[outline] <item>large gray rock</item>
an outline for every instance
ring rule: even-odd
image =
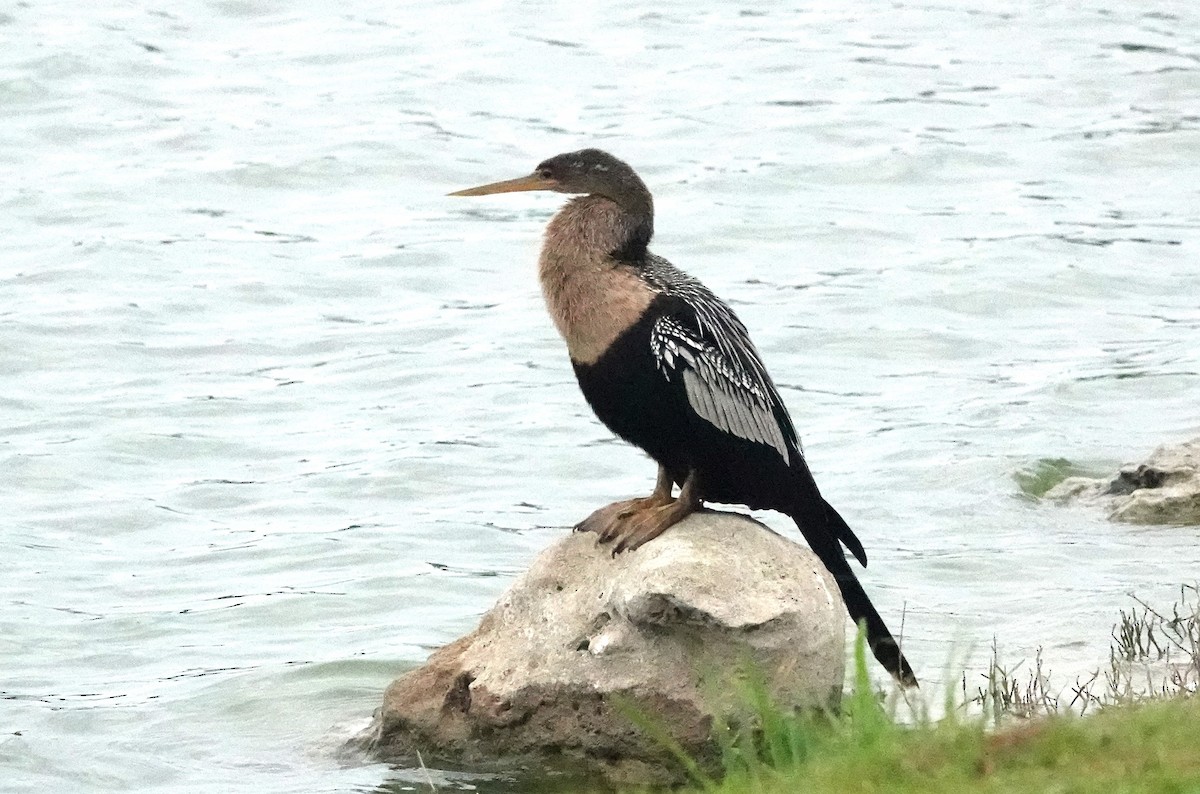
[[[1068,478],[1047,493],[1046,498],[1063,503],[1080,502],[1100,505],[1109,511],[1109,519],[1136,524],[1165,524],[1200,525],[1200,438],[1176,445],[1165,445],[1156,449],[1144,463],[1124,465],[1115,476],[1097,479],[1078,477]]]
[[[393,682],[360,745],[382,760],[410,763],[420,751],[423,762],[494,766],[516,760],[587,769],[624,782],[668,782],[675,774],[663,748],[635,727],[616,701],[625,703],[664,726],[687,751],[702,756],[709,751],[713,716],[745,706],[730,678],[747,663],[758,669],[777,704],[805,707],[834,705],[840,693],[844,675],[846,612],[835,582],[812,552],[744,516],[705,511],[692,516],[642,548],[615,557],[590,534],[568,535],[540,554],[471,633],[433,653],[424,665]]]

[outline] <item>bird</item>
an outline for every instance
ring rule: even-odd
[[[613,556],[638,549],[710,501],[776,511],[788,515],[837,583],[850,617],[865,626],[866,641],[883,667],[903,686],[917,686],[917,679],[902,650],[849,565],[843,546],[865,567],[868,559],[860,541],[839,513],[824,499],[806,462],[791,417],[746,328],[730,306],[699,281],[648,249],[654,230],[654,202],[649,188],[630,165],[603,150],[587,148],[546,158],[529,175],[456,191],[449,196],[478,196],[525,191],[551,191],[574,196],[547,223],[537,271],[548,311],[566,346],[581,392],[598,418],[612,433],[644,451],[658,466],[656,485],[650,496],[618,501],[596,510],[576,525],[576,530],[596,533],[600,543],[611,543]]]

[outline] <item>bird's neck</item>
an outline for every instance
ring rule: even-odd
[[[609,199],[592,195],[573,199],[553,218],[547,228],[539,263],[539,276],[549,312],[567,344],[572,360],[581,364],[593,364],[623,332],[637,321],[649,306],[655,293],[639,273],[652,230],[652,214],[630,212]]]
[[[653,209],[649,193],[643,198],[637,195],[619,202],[599,195],[580,196],[570,200],[554,217],[546,229],[546,241],[560,247],[568,246],[592,256],[601,255],[627,262],[636,263],[645,257],[647,247],[653,234]]]

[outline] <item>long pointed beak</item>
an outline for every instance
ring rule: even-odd
[[[556,185],[554,180],[544,178],[535,173],[524,177],[491,183],[454,192],[447,194],[451,196],[477,196],[501,193],[544,190],[553,190]]]

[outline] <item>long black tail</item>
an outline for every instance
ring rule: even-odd
[[[820,507],[810,512],[821,512],[827,515],[808,515],[809,511],[797,511],[791,515],[808,543],[836,580],[849,615],[856,623],[865,622],[867,641],[874,655],[884,668],[904,686],[917,686],[918,682],[899,645],[875,608],[849,565],[839,541],[844,542],[865,566],[865,554],[856,538],[839,514],[821,498]]]

